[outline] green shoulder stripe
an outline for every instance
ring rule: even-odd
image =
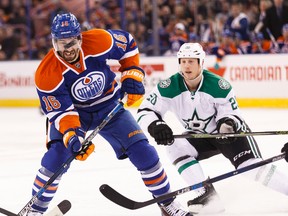
[[[200,89],[198,90],[208,94],[215,98],[224,98],[228,95],[232,88],[232,87],[228,81],[221,77],[207,70],[204,70],[203,73],[204,78],[203,83]]]
[[[183,78],[178,72],[167,79],[165,80],[160,81],[157,86],[161,96],[169,98],[173,98],[185,91],[187,91],[187,89],[185,85],[184,84]]]

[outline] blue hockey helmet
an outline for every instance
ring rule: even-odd
[[[79,55],[81,48],[82,41],[80,24],[75,16],[71,13],[65,13],[61,14],[58,14],[53,20],[51,28],[52,42],[54,49],[55,50],[57,55],[61,57],[66,61],[68,62],[72,62],[76,60],[79,56]],[[67,55],[67,52],[69,52],[69,55]]]
[[[71,13],[64,13],[62,14],[58,14],[53,20],[51,28],[51,34],[53,39],[60,39],[72,37],[76,37],[80,35],[81,33],[81,29],[80,24],[75,16]]]

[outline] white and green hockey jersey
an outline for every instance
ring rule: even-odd
[[[216,133],[216,127],[217,121],[224,117],[230,117],[237,123],[238,127],[237,129],[240,129],[243,121],[238,106],[232,87],[229,82],[207,70],[203,70],[203,78],[198,88],[195,92],[191,92],[187,87],[182,76],[178,72],[166,80],[160,81],[156,87],[152,90],[139,107],[138,114],[138,122],[143,129],[146,129],[154,120],[163,119],[164,115],[167,111],[173,112],[186,130],[195,132],[196,133]]]

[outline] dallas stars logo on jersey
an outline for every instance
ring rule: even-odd
[[[189,130],[198,131],[201,133],[208,133],[205,130],[207,126],[213,117],[214,115],[211,116],[206,119],[203,119],[199,118],[199,117],[196,110],[194,110],[194,111],[191,118],[189,119],[182,119],[185,123],[185,129]]]

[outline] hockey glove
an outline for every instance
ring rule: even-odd
[[[286,143],[281,150],[281,152],[286,154],[285,157],[286,162],[288,162],[288,143]]]
[[[148,126],[148,131],[150,134],[155,140],[157,144],[162,145],[169,145],[173,144],[174,140],[173,133],[171,129],[165,122],[160,120],[157,120],[153,122]]]
[[[93,152],[95,147],[93,143],[90,144],[82,149],[82,144],[81,144],[84,140],[85,135],[85,131],[81,128],[72,129],[74,128],[70,129],[68,129],[64,134],[63,138],[63,142],[65,146],[72,154],[76,153],[80,152],[79,153],[76,157],[76,159],[85,161],[92,152]]]
[[[219,133],[224,133],[222,134],[229,133],[235,133],[237,130],[237,126],[236,122],[232,119],[227,117],[220,119],[217,124],[217,129]],[[238,138],[234,137],[232,138],[219,138],[217,139],[219,143],[224,144],[228,144],[234,142]]]
[[[127,70],[122,73],[122,76],[120,81],[122,82],[121,93],[123,99],[125,93],[127,93],[128,94],[127,105],[130,106],[134,104],[137,101],[142,98],[145,93],[145,89],[143,84],[142,82],[144,78],[144,71],[141,70],[143,69],[137,68],[138,69],[134,68]]]
[[[84,161],[89,157],[92,152],[94,152],[95,148],[95,145],[91,142],[88,143],[90,144],[83,146],[83,147],[80,151],[78,155],[76,157],[77,160]]]

